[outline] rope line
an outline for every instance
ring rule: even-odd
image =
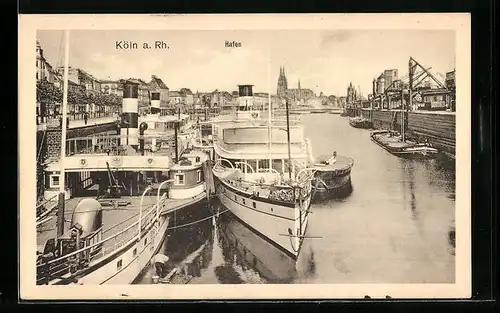
[[[40,147],[38,152],[37,155],[37,164],[38,164],[41,153],[42,147],[43,147],[43,143],[45,139],[46,130],[43,130],[43,134],[42,139],[40,143]]]
[[[216,216],[224,213],[230,210],[228,209],[225,210],[216,214],[210,216],[197,221],[181,225],[171,227],[167,227],[167,230],[179,228],[188,226],[199,223],[212,218]]]

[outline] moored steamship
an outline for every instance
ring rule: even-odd
[[[310,211],[312,170],[306,166],[312,158],[308,141],[304,137],[302,126],[295,123],[290,125],[288,113],[286,124],[282,121],[271,120],[271,108],[267,120],[260,116],[262,112],[253,110],[253,98],[252,85],[239,85],[239,104],[231,119],[222,119],[212,122],[215,157],[213,172],[219,183],[217,193],[222,204],[244,223],[294,259],[298,256],[302,242],[305,236]]]

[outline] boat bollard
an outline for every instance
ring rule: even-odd
[[[154,284],[158,284],[159,282],[159,276],[155,275],[153,276],[152,277],[152,283]]]

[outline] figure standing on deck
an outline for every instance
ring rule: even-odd
[[[336,158],[337,154],[335,150],[332,155],[332,157],[331,157],[326,161],[327,165],[330,165],[335,163],[336,162]]]

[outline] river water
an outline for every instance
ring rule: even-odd
[[[353,190],[344,198],[312,203],[307,235],[314,238],[305,238],[297,264],[236,220],[229,212],[224,213],[217,219],[209,219],[181,230],[169,232],[162,251],[171,257],[171,261],[187,273],[191,284],[242,283],[453,283],[455,278],[454,234],[455,208],[455,184],[454,165],[448,159],[424,160],[407,160],[393,156],[372,142],[368,130],[349,127],[347,119],[333,114],[311,114],[300,116],[307,137],[311,140],[314,155],[330,154],[335,150],[340,155],[352,157],[355,163],[351,173]],[[141,278],[139,283],[151,283],[152,268]],[[221,205],[215,201],[211,206],[216,208]],[[223,212],[227,209],[220,207],[218,211]]]

